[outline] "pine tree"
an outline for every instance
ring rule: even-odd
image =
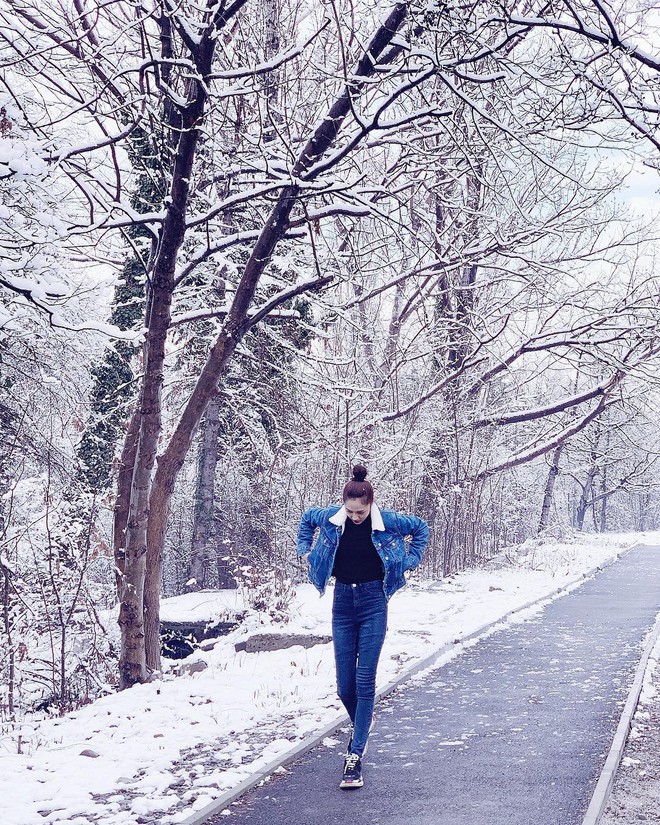
[[[112,482],[112,467],[117,444],[124,434],[128,408],[135,395],[132,361],[138,347],[133,343],[118,341],[107,349],[99,363],[92,369],[93,385],[90,395],[91,412],[89,421],[78,448],[83,483],[89,491],[98,493],[109,489]],[[116,287],[109,321],[123,331],[134,330],[143,319],[145,296],[145,279],[152,251],[153,237],[148,229],[139,224],[133,224],[125,231],[134,253],[127,259]],[[130,202],[134,209],[143,214],[156,210],[162,201],[166,186],[158,152],[153,145],[154,137],[138,127],[134,131],[129,145],[131,162],[137,174],[137,185]]]

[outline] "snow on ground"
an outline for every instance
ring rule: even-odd
[[[599,825],[643,825],[660,822],[660,638],[656,643],[646,667],[643,686],[637,710],[633,718],[631,729],[619,769],[616,775],[607,807]]]
[[[163,679],[103,698],[64,717],[31,720],[0,739],[0,791],[2,825],[85,825],[96,822],[112,825],[179,822],[233,786],[342,714],[334,689],[334,667],[331,644],[257,653],[235,652],[235,643],[258,631],[330,635],[331,593],[321,599],[310,584],[298,588],[288,625],[270,625],[259,614],[250,614],[240,628],[221,639],[210,652],[197,652],[184,661],[204,660],[208,668],[190,676],[173,675],[177,662],[168,662]],[[434,583],[415,578],[390,601],[388,634],[379,665],[378,681],[380,686],[444,645],[469,634],[533,600],[551,597],[558,588],[580,583],[584,574],[636,543],[660,543],[660,534],[585,536],[570,544],[528,542],[510,563],[465,572]],[[236,593],[200,594],[168,600],[162,614],[171,620],[216,618],[236,606]],[[451,655],[460,655],[461,645],[456,645]]]
[[[243,609],[243,600],[238,590],[221,590],[219,591],[205,591],[201,593],[190,593],[164,600],[161,604],[161,620],[169,622],[190,622],[215,621],[229,619],[236,613]]]

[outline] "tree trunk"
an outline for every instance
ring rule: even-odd
[[[115,565],[117,594],[119,599],[121,592],[121,582],[124,574],[126,533],[130,500],[132,477],[135,462],[139,424],[139,415],[136,409],[130,420],[125,437],[120,461],[114,509],[113,542]]]
[[[148,555],[144,596],[147,666],[152,670],[160,670],[159,617],[160,585],[162,557],[169,506],[176,479],[191,445],[194,434],[210,399],[216,391],[219,378],[223,375],[238,345],[248,328],[246,318],[260,277],[270,259],[277,242],[286,232],[289,217],[298,187],[285,187],[253,250],[236,293],[229,317],[211,352],[181,416],[178,426],[158,463],[151,490],[145,548]]]
[[[206,410],[203,428],[203,435],[199,450],[198,467],[195,501],[193,532],[191,551],[190,578],[194,580],[191,589],[198,590],[209,586],[209,570],[214,556],[211,552],[211,542],[213,534],[215,475],[217,465],[220,399],[216,393],[211,399]]]
[[[584,520],[590,503],[592,498],[592,493],[594,481],[598,472],[598,467],[595,463],[595,454],[593,457],[594,462],[590,468],[585,483],[582,488],[582,492],[577,506],[576,515],[576,526],[578,530],[582,531],[584,527]]]
[[[547,528],[553,500],[554,488],[559,471],[559,461],[565,444],[561,443],[554,451],[545,488],[538,531],[539,534]]]
[[[198,95],[185,112],[184,124],[175,159],[170,201],[162,227],[158,254],[155,261],[146,309],[147,335],[144,350],[144,372],[137,413],[138,419],[137,435],[125,532],[124,572],[120,582],[120,608],[119,623],[121,631],[120,689],[147,680],[147,664],[145,650],[144,614],[147,610],[144,596],[147,556],[147,539],[151,482],[161,430],[161,392],[163,381],[166,343],[171,317],[171,308],[175,283],[174,275],[177,255],[185,235],[185,218],[194,158],[199,136],[198,128],[206,99],[203,84],[198,84]]]
[[[601,492],[602,498],[598,524],[597,529],[602,533],[607,531],[607,506],[609,495],[607,490],[608,484],[608,465],[606,460],[603,464],[601,479]],[[609,453],[610,447],[611,431],[608,429],[606,436],[605,450],[604,450],[606,457]],[[594,506],[594,521],[595,519],[595,504]]]
[[[598,530],[602,533],[607,532],[607,503],[608,499],[607,497],[603,497],[601,504],[599,519]]]
[[[183,238],[183,223],[172,218],[163,229],[163,244],[153,279],[151,292],[147,306],[147,317],[151,316],[145,349],[145,369],[138,410],[139,423],[125,533],[124,571],[120,583],[120,606],[119,623],[121,631],[120,689],[145,681],[147,677],[144,637],[143,600],[146,565],[150,486],[161,428],[161,392],[164,370],[165,348],[171,313],[174,266],[177,251]]]
[[[644,532],[647,528],[647,517],[650,510],[650,506],[652,498],[651,493],[648,491],[640,496],[640,503],[639,518],[637,528],[640,531]]]
[[[15,657],[14,644],[12,634],[12,625],[11,596],[12,590],[10,582],[10,569],[0,562],[0,571],[3,575],[4,580],[3,593],[3,618],[4,628],[8,653],[7,697],[9,718],[12,722],[15,718],[15,705],[14,701],[15,679]]]

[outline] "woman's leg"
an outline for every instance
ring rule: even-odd
[[[337,692],[352,722],[354,723],[357,704],[356,679],[356,669],[358,650],[358,627],[355,617],[354,595],[352,586],[337,582],[335,586],[332,615],[332,632],[336,671]]]
[[[385,636],[387,625],[387,602],[380,582],[369,582],[356,588],[356,604],[359,627],[357,647],[357,666],[355,676],[356,707],[354,718],[354,728],[351,751],[362,757],[368,739],[374,708],[377,667]]]

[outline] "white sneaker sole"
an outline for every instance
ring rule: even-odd
[[[342,780],[339,785],[340,789],[355,789],[363,787],[364,783],[363,779],[361,777],[359,780],[355,780],[351,781]]]

